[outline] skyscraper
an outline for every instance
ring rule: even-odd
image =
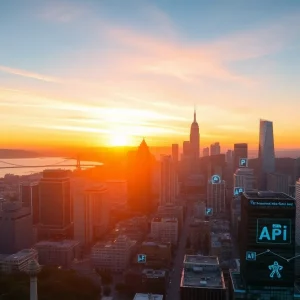
[[[275,172],[275,152],[274,147],[273,126],[273,122],[265,120],[260,120],[259,143],[259,157],[258,155],[259,161],[260,172],[259,185],[261,190],[266,190],[267,180],[267,173],[271,173]]]
[[[255,185],[255,183],[254,170],[249,168],[239,168],[241,169],[237,169],[234,174],[234,190],[237,188],[242,188],[243,191],[250,191],[254,189]]]
[[[20,198],[23,206],[25,207],[29,207],[32,213],[33,225],[35,225],[39,223],[39,186],[38,182],[28,183],[29,182],[24,182],[20,184]]]
[[[220,213],[225,212],[225,181],[221,180],[220,176],[216,175],[212,176],[214,177],[218,176],[218,181],[214,181],[213,179],[209,180],[207,187],[207,207],[213,209],[213,213],[216,214]]]
[[[196,120],[196,111],[194,111],[194,119],[192,125],[191,123],[190,136],[190,145],[191,157],[192,161],[198,161],[199,157],[200,142],[199,127],[199,126]]]
[[[300,177],[299,179],[295,185],[295,191],[296,209],[296,242],[297,246],[300,246]]]
[[[144,139],[138,148],[137,152],[133,152],[129,153],[128,158],[128,178],[127,182],[128,186],[128,204],[132,212],[148,213],[152,211],[154,207],[153,199],[152,182],[153,162],[153,158]]]
[[[294,199],[283,193],[277,193],[264,191],[262,192],[245,192],[241,197],[241,211],[240,257],[240,271],[230,271],[231,283],[230,291],[234,291],[230,298],[231,299],[296,299],[294,295],[298,293],[294,285],[295,277],[295,215],[296,207]]]
[[[0,211],[0,254],[13,254],[19,251],[24,249],[31,248],[33,243],[33,238],[32,217],[31,212],[29,207],[22,207],[21,202],[5,202],[2,206],[2,211]]]
[[[266,293],[271,293],[271,289],[275,289],[279,286],[288,287],[286,286],[294,287],[294,263],[293,259],[295,256],[295,215],[296,209],[295,200],[284,193],[264,192],[247,192],[242,195],[241,222],[241,237],[240,244],[241,266],[241,273],[247,285],[256,286],[270,287]],[[278,273],[272,271],[277,265],[281,266]]]
[[[237,143],[235,144],[234,145],[234,150],[233,154],[234,158],[234,163],[233,168],[234,166],[234,171],[239,168],[240,168],[240,165],[239,160],[242,158],[248,158],[248,144],[246,143]]]
[[[47,238],[53,236],[72,237],[73,233],[72,231],[73,223],[73,207],[71,199],[71,193],[69,172],[65,170],[45,170],[39,184],[40,188],[40,226],[39,230],[40,238]]]
[[[203,157],[209,156],[209,147],[205,147],[204,149],[203,147]]]
[[[211,157],[213,155],[219,155],[221,150],[220,147],[220,146],[219,142],[217,142],[213,144],[210,146],[210,153]]]
[[[167,155],[162,155],[161,158],[161,174],[160,195],[160,205],[164,205],[173,203],[174,202],[175,192],[175,175],[174,164],[172,160],[172,157]]]
[[[176,166],[178,165],[179,157],[179,145],[177,144],[172,144],[172,159]]]

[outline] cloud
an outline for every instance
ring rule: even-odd
[[[80,17],[86,10],[87,6],[78,5],[68,1],[64,1],[53,0],[46,2],[46,3],[38,13],[38,17],[47,21],[59,23],[68,23],[73,21]]]
[[[27,71],[25,70],[17,69],[0,65],[0,71],[2,72],[20,76],[24,77],[38,80],[47,82],[56,83],[60,81],[57,78],[51,77],[36,73]]]

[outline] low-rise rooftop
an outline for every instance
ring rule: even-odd
[[[158,270],[148,269],[144,269],[141,273],[149,278],[154,278],[165,277],[166,273],[164,270]]]
[[[24,249],[18,252],[5,257],[3,261],[10,261],[21,260],[27,257],[37,253],[35,249]]]
[[[222,289],[226,289],[225,285],[222,271],[221,270],[218,259],[217,257],[210,256],[190,255],[186,255],[184,262],[184,268],[182,274],[181,283],[181,287],[205,288]]]
[[[64,240],[60,241],[41,241],[36,244],[35,243],[35,247],[47,247],[64,248],[70,248],[78,245],[79,243],[78,241],[72,240]]]
[[[178,221],[178,219],[176,218],[159,217],[154,217],[152,220],[152,222],[156,222],[171,223],[177,223]]]
[[[147,294],[137,293],[134,298],[133,300],[163,300],[163,295],[155,294]]]
[[[184,262],[184,264],[188,263],[193,264],[213,265],[217,265],[218,267],[219,263],[218,258],[215,256],[210,256],[192,255],[185,255]]]

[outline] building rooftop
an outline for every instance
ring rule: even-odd
[[[204,256],[186,255],[185,258],[184,268],[182,273],[181,282],[181,287],[207,288],[220,289],[226,289],[225,284],[222,272],[217,257],[208,257]]]
[[[156,222],[171,223],[177,223],[178,221],[178,219],[176,218],[172,218],[158,217],[154,217],[152,220],[152,222]]]
[[[134,300],[163,300],[163,295],[153,294],[147,294],[137,293],[133,299]]]
[[[72,240],[64,240],[60,241],[41,241],[36,244],[35,243],[35,247],[47,247],[64,248],[70,248],[78,245],[79,243],[78,241]]]
[[[217,265],[218,267],[219,263],[218,258],[215,256],[210,256],[192,255],[185,255],[184,262],[184,264],[188,264],[207,265]]]
[[[142,272],[142,274],[149,278],[154,278],[165,277],[166,273],[166,271],[162,270],[145,269]]]
[[[243,195],[248,199],[260,199],[264,200],[268,199],[277,200],[291,200],[295,201],[295,199],[284,193],[279,192],[265,191],[252,192],[248,191],[250,192],[244,192]]]
[[[16,253],[5,257],[3,261],[8,261],[21,260],[33,254],[37,254],[37,251],[34,249],[24,249]]]

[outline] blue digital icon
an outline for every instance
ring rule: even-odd
[[[280,271],[283,270],[283,266],[279,265],[277,261],[274,261],[273,265],[269,265],[268,267],[271,272],[270,274],[270,278],[274,278],[275,275],[277,278],[281,278],[281,276]]]
[[[248,159],[246,158],[240,158],[239,161],[239,167],[242,167],[240,168],[244,167],[248,167]]]
[[[138,254],[138,263],[146,263],[146,255],[144,254]]]
[[[208,216],[212,216],[213,214],[213,208],[206,208],[205,211],[205,215]]]
[[[244,192],[244,189],[241,187],[235,187],[234,190],[234,196],[238,196],[239,194]]]
[[[256,252],[254,251],[246,251],[246,260],[249,261],[256,261]]]
[[[211,181],[213,184],[217,184],[221,182],[221,177],[218,175],[214,175],[211,177]]]

